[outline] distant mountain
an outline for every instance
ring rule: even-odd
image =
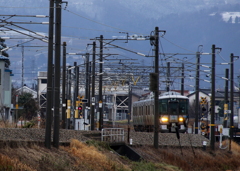
[[[199,45],[203,45],[203,52],[211,52],[211,47],[213,43],[222,48],[221,56],[217,56],[217,62],[229,61],[229,53],[240,54],[240,33],[239,29],[240,23],[240,4],[239,0],[163,0],[84,0],[70,0],[67,6],[63,3],[62,18],[62,32],[68,44],[68,51],[74,52],[76,48],[78,52],[83,49],[86,49],[86,45],[90,38],[94,38],[102,35],[106,38],[111,38],[114,36],[126,36],[126,32],[130,35],[136,34],[139,35],[149,35],[157,25],[162,30],[166,30],[167,32],[163,39],[161,38],[160,52],[183,53],[195,53],[198,49]],[[19,14],[30,15],[43,14],[48,15],[49,1],[43,0],[34,1],[30,0],[5,0],[1,7],[1,14]],[[47,54],[45,51],[36,51],[26,49],[25,58],[29,66],[35,63],[39,65],[41,70],[46,70]],[[144,43],[134,42],[135,43],[113,42],[128,49],[131,49],[146,53],[152,53],[149,41]],[[35,31],[48,33],[47,26],[32,25],[28,24],[22,26]],[[11,60],[17,56],[21,57],[21,50],[13,50],[8,52]],[[12,61],[12,69],[16,68],[21,69],[20,66],[21,58],[13,59],[18,61]],[[151,64],[152,60],[130,54],[131,58],[135,58],[145,60],[145,64]],[[210,63],[210,56],[201,56],[201,62]],[[31,19],[33,21],[48,21],[45,19]],[[18,18],[19,21],[28,21],[29,19],[25,18]],[[222,67],[218,74],[224,75],[224,70]],[[187,58],[192,58],[191,62],[195,63],[194,55]],[[125,51],[118,50],[126,56],[128,56]],[[12,41],[8,40],[5,42],[8,46]],[[240,73],[239,69],[236,67],[236,75]],[[72,58],[67,63],[71,63],[76,59]],[[182,58],[185,56],[177,56],[177,58]],[[235,63],[240,64],[240,60]],[[32,70],[34,67],[30,67]]]

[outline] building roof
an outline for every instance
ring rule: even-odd
[[[211,89],[199,89],[199,93],[200,92],[206,95],[206,96],[210,96],[211,94]],[[218,98],[224,98],[225,94],[225,92],[223,91],[216,91],[215,93],[215,97]],[[237,97],[239,96],[239,92],[234,92],[234,96]],[[196,93],[194,92],[190,94],[189,93],[188,97],[193,95]],[[229,96],[227,97],[230,97],[230,90],[229,92]]]
[[[33,96],[33,98],[37,98],[37,92],[34,90],[26,86],[24,86],[16,90],[18,92],[23,91],[24,92],[31,93]]]

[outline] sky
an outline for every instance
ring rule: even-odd
[[[91,51],[91,47],[86,48],[88,43],[92,43],[93,39],[102,35],[107,38],[126,38],[126,35],[149,36],[157,25],[155,22],[157,18],[160,23],[162,18],[175,12],[178,16],[185,11],[198,10],[205,8],[209,8],[217,3],[217,1],[195,1],[191,1],[185,0],[180,2],[170,1],[160,1],[153,0],[149,1],[145,0],[138,1],[134,0],[127,1],[91,0],[77,0],[73,1],[69,1],[67,5],[63,3],[62,18],[62,41],[67,41],[67,49],[68,53],[85,53]],[[10,54],[12,62],[12,69],[14,70],[16,82],[21,81],[20,77],[21,75],[23,65],[26,79],[27,82],[28,77],[32,79],[38,70],[46,70],[46,62],[41,62],[40,58],[46,61],[47,55],[47,43],[42,40],[45,37],[37,35],[36,33],[47,36],[48,26],[43,24],[19,24],[17,25],[33,32],[26,31],[16,35],[16,31],[10,32],[15,34],[11,40],[6,40],[6,44],[13,47],[7,52]],[[195,53],[198,49],[197,42],[194,49],[190,45],[182,44],[182,39],[188,39],[192,34],[182,31],[178,31],[187,36],[176,35],[180,37],[178,39],[174,33],[182,28],[177,28],[171,29],[171,25],[163,25],[159,23],[160,29],[167,28],[167,33],[161,40],[161,44],[160,51],[171,52],[191,53],[192,55],[188,56],[188,68],[193,70],[185,73],[190,77],[186,80],[186,84],[194,85],[195,81],[189,75],[193,76],[195,67],[190,64],[195,62]],[[0,6],[2,14],[31,15],[41,14],[42,15],[48,15],[49,8],[49,1],[41,0],[37,3],[30,0],[5,0],[5,3]],[[115,44],[126,49],[148,55],[152,55],[153,48],[148,41],[137,42],[129,40],[127,44],[125,40],[114,42]],[[152,65],[154,58],[146,58],[121,49],[108,49],[109,52],[122,54],[118,58],[126,57],[130,59],[135,58],[139,59],[141,65],[145,64]],[[49,18],[12,17],[6,21],[29,22],[47,22]],[[222,53],[217,56],[222,62],[229,61],[229,52],[223,47]],[[80,56],[68,55],[68,64],[72,65],[73,61],[77,59],[79,63],[84,63],[84,58]],[[229,17],[239,16],[239,12],[224,12],[222,15],[224,21],[228,21]],[[34,35],[35,39],[27,44],[24,44],[24,50],[17,45],[30,40],[25,37],[24,34]],[[202,52],[210,53],[212,49],[210,45],[204,45]],[[5,26],[16,30],[21,30],[21,28],[10,25]],[[148,24],[143,27],[141,22],[145,22],[148,19]],[[208,83],[203,85],[204,88],[209,88],[210,84]],[[206,58],[210,59],[212,56],[203,56],[202,59]],[[5,36],[5,32],[0,32],[1,36]],[[224,69],[222,69],[221,76],[224,76]],[[206,78],[202,76],[201,83]],[[184,56],[180,56],[179,59],[183,60]],[[220,81],[217,86],[222,87]],[[24,65],[21,64],[24,57]],[[220,44],[223,42],[212,42]],[[238,1],[228,1],[232,3]],[[188,87],[190,90],[195,88]],[[203,72],[202,75],[208,75]],[[207,29],[207,27],[202,29]],[[221,68],[221,66],[216,67]]]

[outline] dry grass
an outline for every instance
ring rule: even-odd
[[[70,146],[64,147],[48,149],[42,146],[35,145],[27,146],[21,143],[15,147],[6,146],[0,148],[0,170],[19,171],[23,170],[26,171],[54,171],[58,170],[65,171],[140,171],[203,171],[240,171],[240,164],[239,160],[240,156],[240,145],[234,142],[231,143],[231,153],[228,149],[219,149],[219,145],[216,143],[215,151],[211,151],[209,148],[205,151],[198,149],[184,148],[181,150],[180,148],[160,147],[156,150],[153,146],[147,146],[131,147],[142,156],[144,160],[140,162],[133,162],[126,158],[116,154],[105,144],[95,141],[91,141],[86,143],[80,142],[77,140],[72,140]],[[15,128],[10,124],[0,124],[0,127]],[[223,142],[223,146],[227,148],[229,141]]]
[[[35,171],[35,169],[33,169],[27,165],[25,164],[24,164],[17,159],[15,158],[11,158],[8,156],[1,154],[0,155],[0,170],[9,171]]]
[[[201,149],[196,149],[186,148],[182,149],[178,148],[162,147],[157,150],[151,146],[133,147],[144,159],[142,162],[132,162],[126,158],[117,155],[100,142],[91,142],[90,145],[86,143],[80,142],[77,140],[72,140],[70,146],[64,147],[48,149],[44,147],[35,145],[28,146],[24,145],[19,145],[15,148],[8,146],[0,149],[0,170],[19,171],[17,170],[36,171],[54,171],[58,170],[65,171],[78,171],[82,170],[87,171],[143,171],[162,171],[160,170],[169,171],[224,171],[229,170],[236,171],[240,171],[240,164],[239,160],[240,156],[240,146],[236,143],[232,141],[232,153],[229,153],[228,149],[222,150],[216,146],[216,150],[213,152],[208,148],[205,152]]]
[[[152,147],[139,147],[135,149],[148,161],[151,161],[155,163],[163,163],[169,165],[174,165],[176,170],[193,171],[224,171],[229,170],[236,171],[240,171],[240,164],[239,160],[240,156],[240,146],[236,143],[232,141],[232,152],[229,152],[227,148],[226,150],[219,149],[216,145],[216,149],[213,153],[209,148],[205,152],[201,149],[194,149],[188,148],[182,149],[182,154],[180,148],[161,148],[156,150]]]
[[[105,150],[104,153],[103,153],[93,146],[89,146],[85,143],[83,143],[77,140],[73,139],[72,141],[71,139],[70,147],[64,148],[64,149],[68,151],[68,153],[76,157],[77,158],[77,162],[76,164],[77,166],[81,166],[84,165],[84,166],[89,168],[86,168],[90,170],[105,171],[111,171],[126,170],[130,170],[127,166],[123,166],[125,165],[119,160],[115,157],[116,160],[114,162],[113,158],[110,158],[106,156],[106,153],[112,153],[109,151]],[[113,155],[109,154],[109,155],[113,157]]]

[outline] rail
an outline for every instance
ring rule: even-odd
[[[102,129],[102,132],[101,141],[114,143],[123,142],[124,142],[124,128],[106,128]]]

